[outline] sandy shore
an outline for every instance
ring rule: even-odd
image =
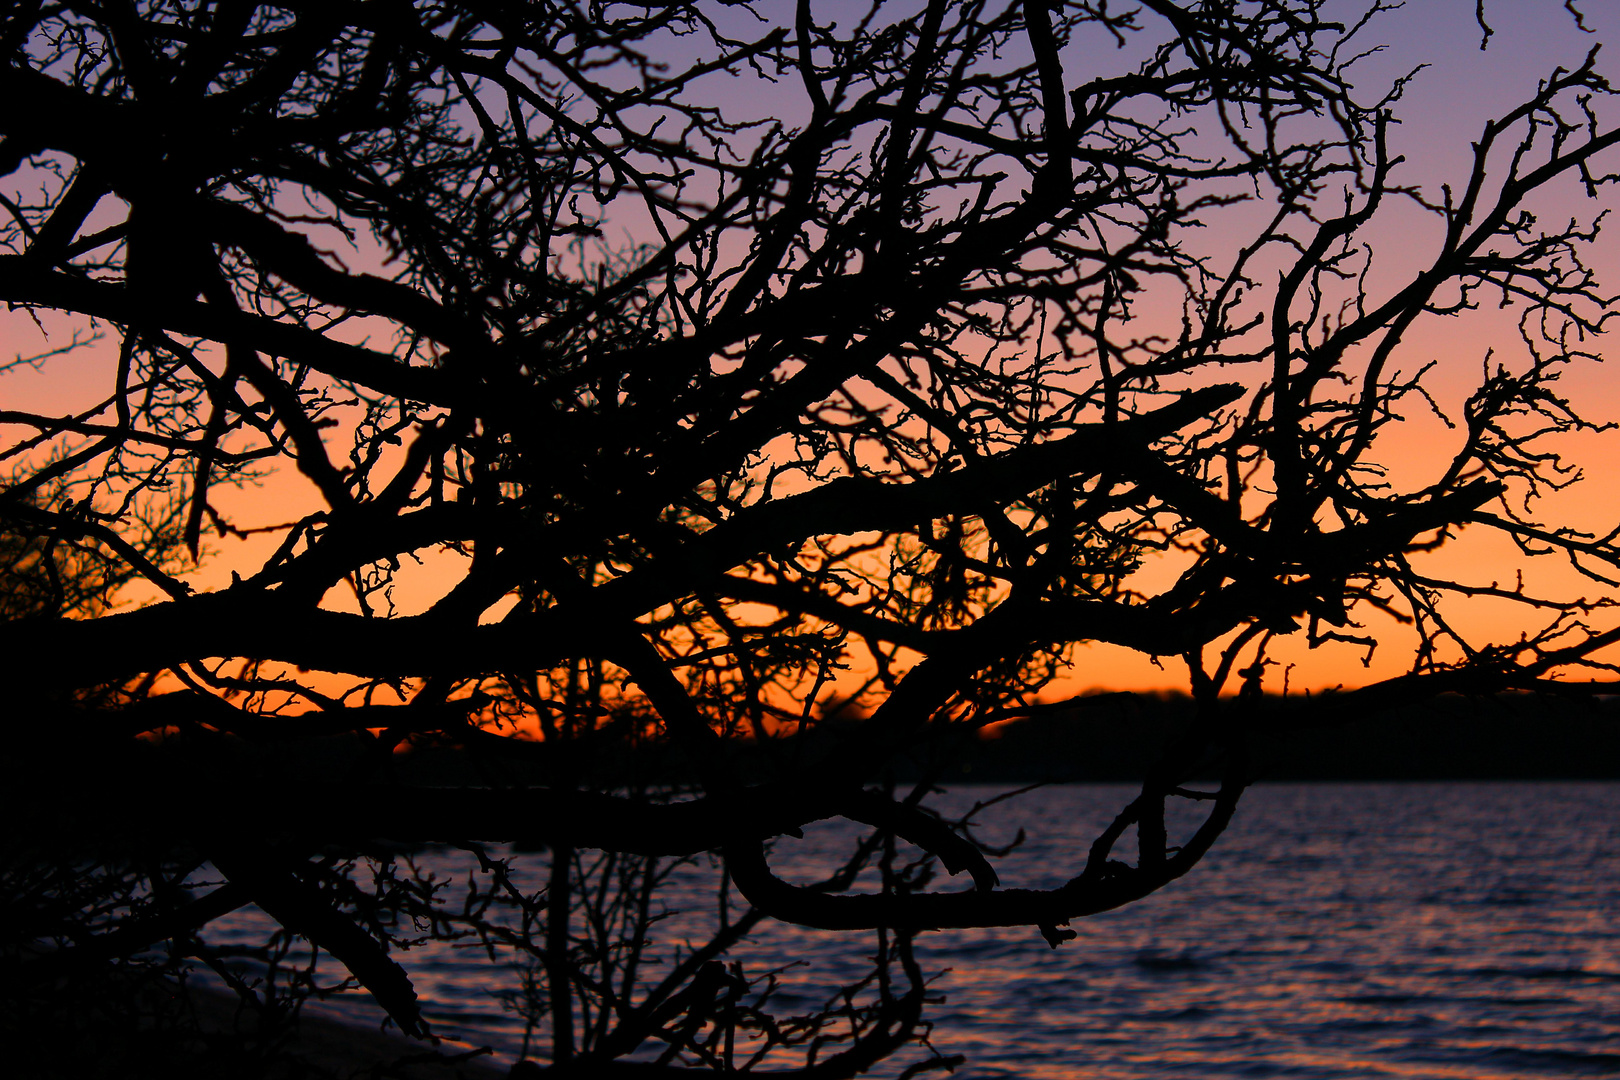
[[[386,1076],[403,1080],[498,1080],[507,1076],[508,1068],[491,1060],[488,1055],[467,1056],[474,1048],[444,1040],[436,1047],[427,1042],[407,1038],[394,1031],[345,1023],[306,1010],[299,1018],[296,1030],[285,1047],[286,1061],[271,1073],[276,1077],[329,1076],[345,1080]],[[237,1000],[229,993],[193,984],[189,989],[203,1031],[224,1034],[250,1029],[252,1019],[239,1011]]]

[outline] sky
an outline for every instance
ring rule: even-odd
[[[1390,134],[1392,153],[1407,157],[1395,179],[1420,185],[1427,197],[1439,198],[1442,183],[1461,188],[1472,162],[1472,146],[1488,120],[1514,107],[1557,67],[1574,68],[1598,40],[1614,42],[1600,55],[1599,71],[1620,80],[1620,5],[1578,4],[1592,33],[1583,33],[1558,0],[1486,4],[1486,19],[1495,32],[1483,52],[1472,0],[1418,0],[1382,17],[1367,34],[1367,42],[1385,47],[1356,67],[1355,86],[1380,91],[1421,65],[1396,109],[1402,123]],[[1265,685],[1278,691],[1286,668],[1290,690],[1359,686],[1407,670],[1416,638],[1409,628],[1374,613],[1363,629],[1380,641],[1370,660],[1364,648],[1337,643],[1308,650],[1303,632],[1274,642],[1268,653],[1280,663]],[[1489,310],[1458,320],[1429,320],[1409,333],[1401,355],[1407,371],[1428,360],[1438,361],[1437,398],[1450,414],[1474,385],[1488,351],[1510,362],[1524,354],[1512,318]],[[1550,558],[1528,560],[1501,536],[1471,530],[1418,563],[1473,583],[1511,586],[1517,573],[1544,595],[1594,597],[1611,591]],[[1581,483],[1541,504],[1542,518],[1605,533],[1620,521],[1620,432],[1578,434],[1558,445],[1585,475]],[[1077,649],[1074,671],[1048,694],[1097,690],[1158,690],[1184,687],[1185,667],[1175,658],[1152,659],[1119,647],[1091,644]],[[1365,234],[1376,256],[1373,289],[1416,265],[1439,232],[1435,221],[1408,205],[1388,204]],[[1422,409],[1413,409],[1385,445],[1396,477],[1418,477],[1443,460],[1456,433]],[[1538,617],[1500,599],[1473,599],[1455,606],[1456,625],[1475,641],[1516,639],[1523,630],[1539,629]],[[1560,388],[1593,421],[1620,420],[1620,370],[1607,364],[1572,368]],[[1542,194],[1534,209],[1548,221],[1590,218],[1618,201],[1612,191],[1595,204],[1571,182]],[[1603,280],[1620,293],[1620,234],[1620,227],[1583,253]],[[1606,169],[1620,172],[1620,154],[1609,153]],[[1599,341],[1593,350],[1602,356],[1616,347]],[[1212,249],[1220,245],[1219,233],[1203,241]]]
[[[1481,51],[1473,0],[1413,0],[1405,9],[1386,14],[1367,35],[1367,43],[1386,46],[1357,65],[1357,85],[1375,98],[1394,80],[1418,68],[1398,109],[1402,124],[1392,133],[1393,150],[1409,159],[1398,176],[1437,198],[1441,183],[1466,177],[1472,143],[1487,119],[1521,101],[1553,68],[1576,66],[1596,41],[1613,41],[1599,69],[1620,74],[1620,5],[1592,2],[1580,5],[1592,34],[1577,27],[1560,0],[1517,0],[1487,4],[1486,15],[1495,31],[1489,50]],[[1462,321],[1433,321],[1411,334],[1403,363],[1440,362],[1437,397],[1442,407],[1455,407],[1491,349],[1508,356],[1519,346],[1510,320],[1488,310]],[[1382,642],[1368,663],[1360,647],[1304,648],[1303,633],[1273,649],[1288,675],[1291,689],[1351,686],[1402,672],[1410,660],[1410,631],[1385,619],[1365,628]],[[1548,516],[1606,533],[1620,512],[1620,431],[1574,436],[1568,453],[1588,474],[1579,486],[1550,500]],[[102,391],[106,350],[91,349],[36,370],[24,367],[0,377],[0,407],[52,409]],[[1181,663],[1166,658],[1161,668],[1146,657],[1105,646],[1082,646],[1073,671],[1048,692],[1051,697],[1097,689],[1153,690],[1185,686]],[[1368,232],[1377,257],[1374,287],[1413,268],[1436,233],[1435,223],[1408,207],[1391,205]],[[245,526],[292,520],[317,505],[312,491],[290,473],[218,499]],[[1449,572],[1479,582],[1510,581],[1526,562],[1501,539],[1466,535],[1429,558]],[[1450,433],[1439,419],[1414,413],[1392,441],[1392,460],[1414,478],[1443,457]],[[1569,372],[1562,387],[1594,419],[1620,419],[1620,373],[1608,365],[1590,365]],[[420,610],[440,594],[460,561],[444,555],[403,571],[395,598],[402,612]],[[228,583],[230,570],[256,565],[276,539],[212,539],[213,557],[193,577],[205,589]],[[46,319],[49,340],[26,314],[0,311],[0,357],[37,353],[62,342],[69,326]],[[1470,601],[1458,621],[1474,635],[1510,638],[1532,623],[1500,601]],[[1600,587],[1550,560],[1536,560],[1526,570],[1535,588],[1559,595],[1594,595]],[[1570,183],[1546,193],[1535,209],[1550,220],[1592,216],[1595,207]],[[797,107],[791,87],[739,87],[738,96],[763,115]],[[1619,229],[1587,253],[1592,265],[1620,291]],[[1101,42],[1084,42],[1065,57],[1071,83],[1082,77]],[[1220,251],[1224,234],[1217,228],[1199,240],[1211,251]],[[1145,571],[1150,580],[1173,572],[1172,560]],[[1612,155],[1606,167],[1620,172],[1620,155]]]

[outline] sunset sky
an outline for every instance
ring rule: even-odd
[[[1392,136],[1394,151],[1408,158],[1397,177],[1438,200],[1442,182],[1462,183],[1469,167],[1471,142],[1488,119],[1520,102],[1554,66],[1575,67],[1595,40],[1620,40],[1620,7],[1595,1],[1580,5],[1592,34],[1579,30],[1559,0],[1517,0],[1486,5],[1495,36],[1482,53],[1473,0],[1419,0],[1381,18],[1367,34],[1366,43],[1388,45],[1356,67],[1365,98],[1375,98],[1396,78],[1424,64],[1396,109],[1402,123]],[[1459,319],[1431,319],[1410,333],[1399,366],[1410,371],[1433,359],[1440,365],[1431,386],[1441,409],[1454,410],[1472,387],[1490,350],[1498,363],[1516,364],[1523,355],[1511,312],[1483,310]],[[1373,615],[1364,628],[1381,641],[1368,666],[1361,648],[1340,644],[1307,651],[1303,632],[1273,650],[1276,658],[1295,666],[1288,679],[1292,689],[1352,685],[1400,673],[1410,664],[1410,632],[1387,619]],[[1620,431],[1576,435],[1560,447],[1587,477],[1575,489],[1546,499],[1541,518],[1606,533],[1620,520]],[[1601,595],[1604,587],[1551,560],[1522,560],[1505,539],[1466,535],[1427,558],[1464,581],[1510,584],[1521,567],[1533,589],[1557,597]],[[105,391],[109,349],[104,343],[34,369],[22,367],[0,378],[0,400],[8,407],[49,411],[84,407]],[[1410,205],[1390,204],[1366,234],[1376,259],[1369,283],[1374,294],[1419,266],[1440,232],[1435,220]],[[1186,685],[1180,662],[1165,658],[1162,670],[1147,658],[1118,648],[1080,647],[1074,672],[1050,696],[1092,689],[1159,689]],[[215,500],[241,526],[257,526],[292,520],[318,506],[315,491],[288,470],[241,492],[222,492]],[[1387,436],[1385,458],[1395,485],[1418,483],[1456,438],[1443,422],[1414,408],[1402,430]],[[1605,365],[1571,369],[1561,387],[1590,420],[1620,420],[1620,374]],[[210,539],[211,556],[190,578],[205,590],[228,583],[231,571],[252,568],[276,544],[273,536]],[[6,355],[33,355],[66,342],[73,326],[45,316],[45,337],[26,312],[0,312],[0,350]],[[1453,607],[1459,625],[1481,639],[1511,639],[1537,619],[1501,601],[1477,600]],[[419,610],[442,593],[465,563],[447,554],[402,573],[395,599],[403,613]],[[1547,220],[1586,219],[1617,202],[1612,190],[1596,205],[1567,180],[1542,196],[1534,207]],[[1114,68],[1120,61],[1106,39],[1079,43],[1065,58],[1071,83],[1084,79],[1096,64]],[[792,86],[738,85],[737,100],[760,112],[796,107]],[[1616,292],[1620,290],[1620,235],[1593,244],[1587,258]],[[1189,241],[1212,255],[1245,242],[1243,234],[1216,226]],[[1167,581],[1175,562],[1171,558],[1142,572],[1145,583]],[[1619,51],[1603,57],[1599,68],[1620,77]],[[1613,102],[1600,102],[1600,116],[1613,120],[1620,112]],[[1601,167],[1620,172],[1620,154],[1611,153]],[[334,592],[328,602],[338,606],[353,604]]]

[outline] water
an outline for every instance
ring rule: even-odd
[[[1620,1075],[1620,783],[1269,784],[1250,791],[1226,835],[1193,873],[1140,903],[1075,923],[1080,938],[1052,951],[1032,928],[924,934],[917,953],[925,971],[947,971],[932,987],[947,1000],[930,1008],[937,1051],[967,1056],[956,1077],[1086,1078],[1389,1077],[1473,1080]],[[1072,876],[1097,830],[1131,797],[1122,785],[1078,785],[1044,789],[995,808],[985,839],[1005,842],[1021,825],[1031,839],[997,865],[1005,886],[1052,886]],[[502,976],[479,951],[431,944],[403,954],[438,1032],[495,1049],[509,1063],[522,1041],[522,1023],[490,996]],[[863,966],[872,939],[769,924],[734,953],[754,971],[803,959],[788,991],[808,1002]],[[841,852],[850,832],[831,824],[779,845],[775,862],[784,876],[807,879]],[[712,879],[702,866],[683,879],[670,904],[699,913]],[[262,916],[246,910],[211,929],[221,943],[263,932]],[[419,865],[466,877],[466,853],[439,850],[421,856]],[[363,998],[328,1006],[361,1022],[377,1022]],[[944,807],[966,807],[992,789],[963,788],[943,798]],[[878,1072],[889,1076],[922,1055],[913,1048]]]

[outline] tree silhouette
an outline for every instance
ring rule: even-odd
[[[921,1036],[924,979],[908,949],[915,930],[1029,925],[1057,946],[1071,920],[1135,901],[1188,872],[1219,838],[1251,777],[1246,732],[1279,639],[1373,647],[1369,617],[1407,621],[1418,643],[1408,673],[1316,699],[1295,714],[1313,724],[1444,693],[1605,690],[1606,605],[1440,576],[1420,557],[1462,532],[1494,531],[1611,587],[1617,537],[1539,519],[1538,497],[1571,481],[1556,436],[1592,427],[1556,388],[1614,308],[1583,260],[1598,222],[1544,226],[1529,201],[1556,180],[1604,188],[1606,84],[1594,60],[1555,73],[1477,136],[1473,170],[1439,195],[1413,187],[1387,145],[1405,81],[1367,94],[1350,83],[1385,3],[1342,25],[1313,2],[925,2],[828,8],[802,0],[784,21],[740,5],[396,0],[374,3],[34,2],[0,22],[4,223],[0,299],[70,341],[32,363],[86,362],[103,382],[64,408],[6,408],[3,670],[28,762],[74,761],[71,779],[37,770],[11,801],[46,849],[98,830],[146,852],[119,904],[53,900],[51,919],[15,919],[11,938],[61,946],[46,956],[12,949],[8,981],[30,987],[172,940],[178,964],[208,921],[249,901],[341,962],[406,1032],[423,1031],[411,980],[387,950],[405,916],[527,950],[556,1068],[598,1069],[657,1044],[661,1066],[733,1067],[744,1029],[769,1058],[851,1040],[804,1075],[850,1076]],[[1029,713],[1084,641],[1183,661],[1197,713],[1060,889],[1002,889],[978,844],[887,779],[903,755],[927,773],[987,724]],[[769,987],[719,959],[762,918],[878,935],[873,981],[796,1029],[768,1016]],[[498,862],[458,916],[399,879],[369,892],[321,851],[367,852],[378,839],[526,840],[550,851],[546,897],[524,896]],[[1460,404],[1442,458],[1400,469],[1385,435],[1475,361],[1408,355],[1412,327],[1501,303],[1518,318]],[[688,960],[651,976],[633,960],[672,866],[715,851],[744,902]],[[772,871],[770,841],[828,817],[872,827],[842,872],[811,888]],[[214,532],[274,541],[219,588],[195,588],[168,553]],[[94,603],[14,603],[51,563],[39,545],[75,545],[98,565]],[[1478,642],[1448,618],[1451,600],[1512,600],[1543,620],[1518,641]],[[1395,203],[1433,215],[1423,251],[1386,272],[1365,238]],[[458,746],[483,771],[461,786],[400,783],[397,749]],[[1206,806],[1204,823],[1172,845],[1164,808],[1174,798]],[[205,858],[226,880],[199,898],[179,887]],[[155,602],[110,608],[110,587],[139,579]],[[244,491],[297,483],[286,514]],[[972,876],[971,889],[934,884],[931,861]],[[310,750],[347,734],[341,769]],[[878,867],[879,891],[850,893],[865,865]],[[517,924],[479,915],[509,902]]]

